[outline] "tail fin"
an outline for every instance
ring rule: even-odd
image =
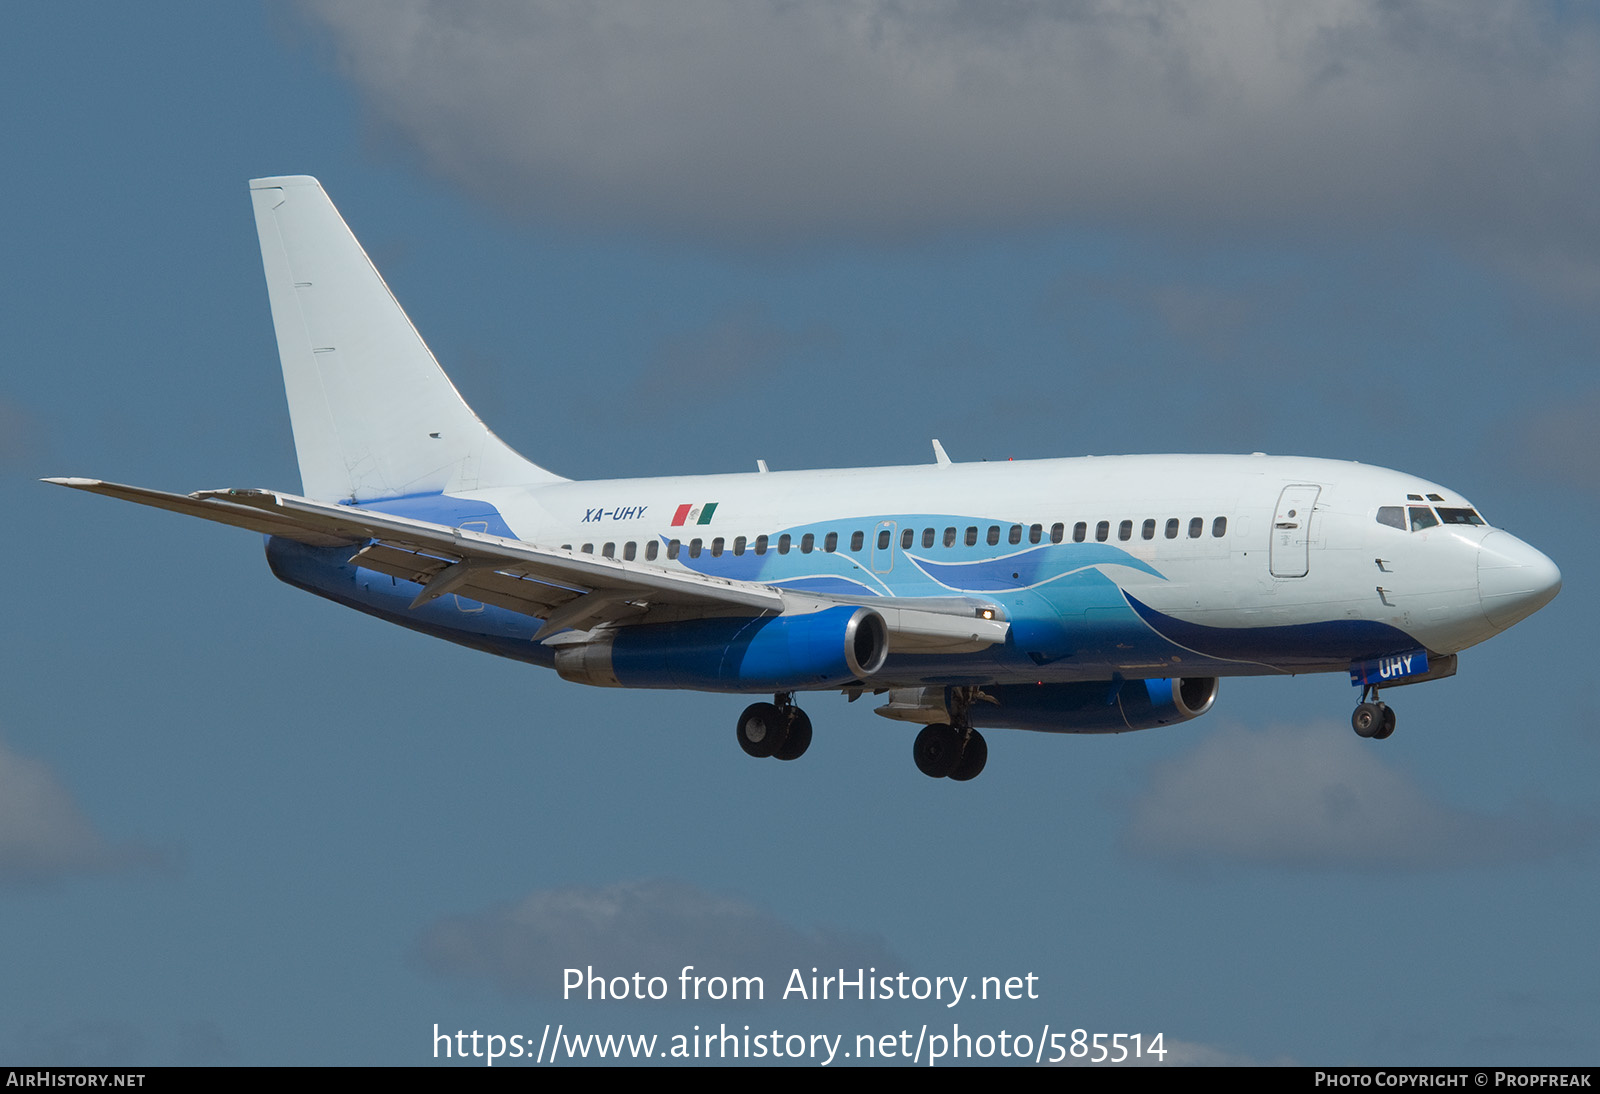
[[[250,186],[304,493],[312,499],[365,501],[407,495],[565,480],[524,459],[495,436],[464,402],[315,178],[289,176],[252,180]]]

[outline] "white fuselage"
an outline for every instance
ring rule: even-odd
[[[1469,501],[1447,488],[1406,474],[1349,462],[1274,456],[1150,455],[574,482],[461,494],[494,507],[517,539],[831,595],[902,598],[967,596],[996,604],[1014,624],[1045,619],[1066,636],[1044,655],[1052,678],[1095,678],[1110,670],[1132,675],[1196,670],[1190,652],[1206,654],[1206,671],[1224,675],[1345,669],[1354,655],[1394,653],[1390,630],[1437,654],[1451,654],[1490,637],[1548,600],[1560,581],[1552,563],[1510,535],[1480,523],[1438,523],[1417,531],[1378,522],[1380,508],[1472,511]],[[1131,613],[1117,591],[1163,616],[1225,635],[1284,635],[1283,657],[1270,656],[1273,643],[1225,641],[1186,653],[1185,633],[1166,633],[1167,642],[1124,642],[1126,657],[1085,637],[1100,624],[1126,625]],[[1325,650],[1305,627],[1375,624],[1370,630],[1339,629]],[[1479,584],[1485,556],[1497,566],[1493,589]],[[1353,634],[1377,634],[1369,650]]]

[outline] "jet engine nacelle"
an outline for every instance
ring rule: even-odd
[[[975,727],[1013,728],[1051,732],[1082,733],[1120,732],[1158,727],[1186,721],[1208,712],[1215,700],[1220,680],[1204,677],[1073,683],[987,686],[982,690],[998,702],[976,702],[969,709]]]
[[[866,607],[838,606],[815,612],[761,617],[724,617],[618,627],[584,642],[556,646],[555,665],[562,678],[589,685],[741,692],[776,692],[838,686],[869,677],[881,667],[888,653],[888,629],[881,615]]]

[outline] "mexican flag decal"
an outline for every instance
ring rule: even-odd
[[[686,524],[695,525],[705,525],[710,524],[718,504],[717,501],[696,506],[692,504],[682,504],[677,507],[675,514],[671,523],[673,527],[682,526]]]

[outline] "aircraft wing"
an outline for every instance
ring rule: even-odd
[[[183,495],[83,478],[51,478],[49,482],[294,540],[315,547],[350,546],[352,563],[423,586],[411,606],[415,608],[446,594],[456,594],[543,620],[534,640],[543,640],[569,628],[580,632],[606,622],[626,623],[723,615],[815,610],[843,600],[743,581],[536,545],[514,539],[266,490],[212,490]],[[1010,626],[989,606],[959,598],[931,603],[902,598],[850,599],[850,603],[866,603],[885,618],[893,650],[938,653],[976,650],[1004,640]]]

